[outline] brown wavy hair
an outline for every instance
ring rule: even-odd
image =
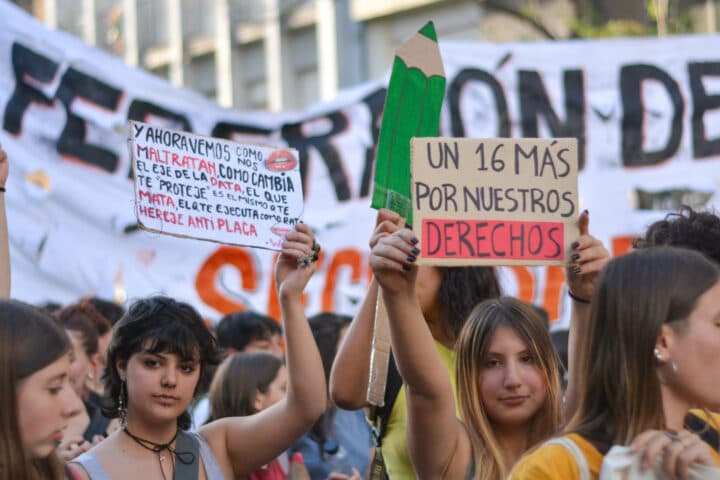
[[[32,458],[29,453],[23,450],[21,434],[18,423],[19,407],[16,394],[19,382],[51,364],[70,351],[70,341],[62,328],[50,317],[39,309],[18,301],[0,301],[0,393],[0,472],[1,479],[46,480],[59,480],[65,478],[62,462],[54,452],[46,458]]]

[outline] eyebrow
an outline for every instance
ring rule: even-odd
[[[63,373],[62,373],[55,375],[47,380],[46,383],[51,383],[55,381],[64,381],[64,379],[69,375],[65,372]]]

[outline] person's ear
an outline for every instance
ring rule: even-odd
[[[676,338],[677,333],[668,325],[664,323],[661,327],[660,333],[657,338],[654,349],[654,356],[657,363],[663,365],[673,360],[672,353]]]
[[[258,390],[259,391],[256,391],[255,397],[253,402],[253,406],[256,412],[259,412],[263,410],[265,399],[265,394],[264,394]]]
[[[126,367],[127,369],[127,361],[123,359],[119,358],[117,358],[115,362],[115,366],[121,381],[125,383],[127,376]]]

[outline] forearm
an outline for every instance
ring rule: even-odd
[[[397,294],[393,294],[383,291],[383,297],[388,314],[391,336],[391,343],[398,369],[408,390],[417,396],[421,396],[426,398],[447,397],[446,391],[452,399],[450,380],[448,372],[437,350],[434,339],[426,323],[420,306],[413,292],[404,292]]]
[[[362,408],[366,403],[375,315],[378,293],[377,281],[372,280],[362,304],[354,318],[337,353],[330,376],[330,392],[333,402],[343,409],[355,409]]]
[[[0,192],[0,299],[10,299],[11,283],[11,274],[9,248],[8,228],[7,223],[5,205],[5,194]]]
[[[284,326],[286,341],[286,363],[289,381],[287,395],[288,407],[298,411],[299,415],[312,421],[316,419],[326,410],[327,398],[326,382],[322,362],[314,338],[310,329],[299,297],[280,295],[280,305]]]
[[[565,422],[569,421],[579,406],[579,400],[580,376],[579,367],[583,352],[579,352],[579,340],[587,336],[590,312],[590,304],[572,300],[571,305],[571,320],[568,338],[568,382],[565,394],[565,405],[564,410]]]

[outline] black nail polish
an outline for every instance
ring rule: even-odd
[[[408,255],[410,256],[407,256],[407,261],[412,262],[414,262],[416,259],[416,257],[412,255]]]
[[[579,259],[580,257],[580,255],[576,253],[572,255],[571,256],[571,260],[575,261]]]
[[[421,251],[417,248],[413,248],[411,251],[413,255],[418,255],[420,252]]]
[[[420,241],[415,237],[414,237],[410,240],[412,244],[416,244]]]
[[[411,267],[408,265],[403,265],[403,270],[408,271],[410,271]]]
[[[579,267],[574,267],[573,270],[574,273],[577,274],[581,273],[581,268]]]
[[[579,243],[580,242],[576,241],[571,244],[571,248],[574,249],[578,248],[579,244]]]

